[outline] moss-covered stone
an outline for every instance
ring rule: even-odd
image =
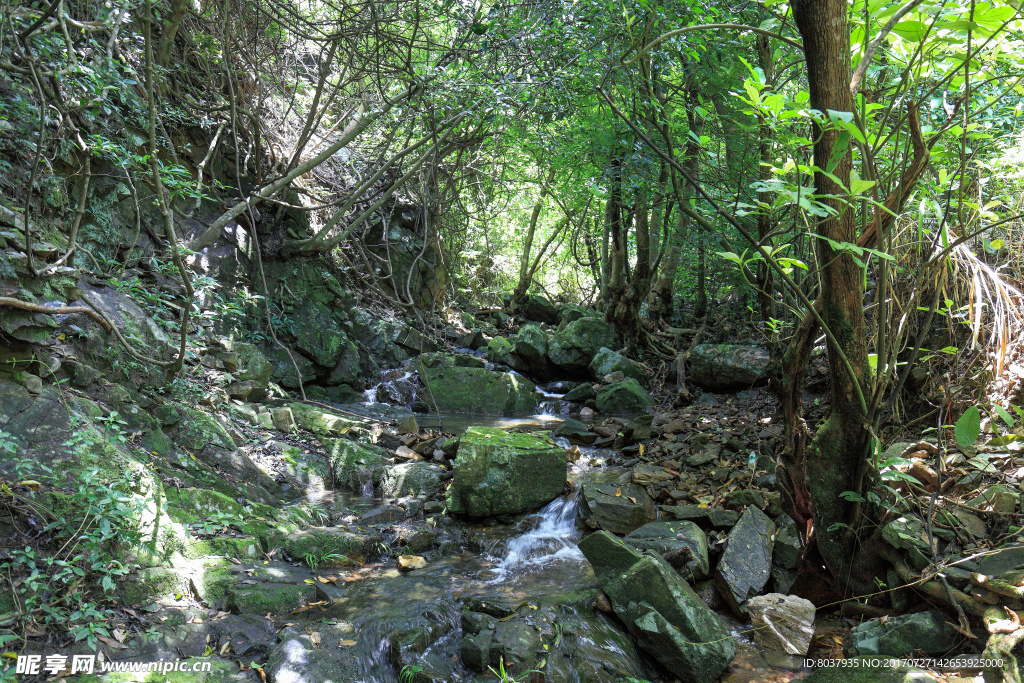
[[[311,529],[288,535],[283,544],[285,551],[293,558],[301,560],[311,556],[317,564],[327,561],[338,563],[343,562],[342,557],[353,563],[367,560],[378,554],[378,545],[381,540],[380,536],[359,534],[336,528],[328,529]]]
[[[206,558],[201,561],[191,578],[192,584],[196,591],[198,598],[205,604],[210,607],[222,605],[225,599],[229,588],[235,584],[237,578],[232,571],[233,565],[224,559],[214,558]]]
[[[639,413],[653,406],[656,402],[634,377],[627,377],[626,379],[603,386],[598,390],[596,398],[597,409],[604,414],[615,414],[624,415]]]
[[[480,359],[470,356],[459,356],[441,353],[421,354],[417,368],[420,379],[428,388],[430,397],[441,411],[477,414],[516,416],[532,414],[536,409],[540,398],[533,383],[518,375],[476,367],[469,359],[481,363]]]
[[[152,567],[139,570],[117,585],[116,595],[128,605],[138,605],[159,597],[173,596],[184,590],[184,581],[182,576],[174,570],[164,567]]]
[[[472,517],[482,517],[499,514],[513,514],[535,510],[562,494],[566,479],[566,462],[563,450],[546,439],[525,434],[513,434],[498,429],[474,428],[467,430],[462,437],[457,458],[454,464],[455,472],[447,494],[447,506],[452,512],[466,514]]]
[[[173,440],[180,445],[191,450],[201,450],[208,445],[227,450],[235,449],[234,443],[223,426],[209,414],[203,411],[178,404],[181,418],[171,434]]]
[[[596,318],[580,318],[566,325],[565,328],[555,334],[549,345],[548,356],[551,362],[568,372],[578,374],[588,374],[590,363],[601,347],[617,348],[619,341],[618,335],[612,325]]]
[[[383,450],[373,446],[345,439],[320,438],[321,444],[327,449],[330,466],[334,473],[334,481],[337,486],[354,491],[360,491],[365,484],[369,482],[375,487],[379,485],[385,462],[385,454]]]
[[[192,542],[184,555],[190,559],[217,555],[242,559],[250,559],[259,556],[262,552],[262,545],[260,539],[249,537],[216,536],[211,538]]]
[[[263,583],[257,586],[241,586],[237,585],[227,589],[227,606],[231,611],[242,614],[286,614],[312,600],[316,594],[315,586],[304,583]]]
[[[237,381],[252,381],[265,388],[271,380],[273,373],[273,366],[264,354],[253,344],[238,342],[233,345],[234,352],[238,355],[238,369],[234,374]]]
[[[302,403],[292,403],[290,406],[296,422],[301,427],[315,434],[326,436],[340,436],[350,433],[362,424],[360,421],[348,418]]]

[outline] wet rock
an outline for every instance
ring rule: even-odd
[[[720,529],[732,528],[740,520],[740,513],[735,511],[712,507],[704,507],[692,505],[660,506],[661,516],[668,519],[677,520],[690,520],[700,525]]]
[[[650,550],[660,555],[674,567],[685,580],[693,582],[706,578],[710,571],[707,538],[703,531],[694,523],[686,521],[657,521],[646,524],[624,536],[624,541],[641,550]]]
[[[579,548],[591,563],[604,591],[610,599],[615,611],[639,645],[672,673],[687,683],[711,683],[726,669],[737,650],[727,624],[704,604],[694,591],[664,560],[640,553],[607,532],[596,532],[579,543]]]
[[[632,377],[643,385],[647,385],[647,375],[642,366],[638,363],[606,347],[602,347],[598,350],[590,364],[589,368],[594,378],[599,379],[616,372],[621,372],[624,377]]]
[[[844,650],[849,655],[879,655],[904,656],[918,650],[928,654],[938,654],[948,652],[957,644],[958,634],[942,611],[935,610],[908,615],[891,617],[885,620],[875,619],[859,625],[849,634]]]
[[[532,414],[540,402],[534,384],[519,375],[485,369],[481,360],[471,356],[461,356],[439,353],[420,355],[418,370],[421,381],[427,386],[432,397],[441,411],[480,414],[515,416]]]
[[[655,401],[647,391],[634,378],[627,378],[601,387],[597,393],[596,402],[597,410],[606,415],[624,415],[640,413],[655,405]]]
[[[814,628],[815,606],[812,602],[795,596],[772,593],[751,598],[746,604],[754,630],[753,637],[756,643],[762,647],[794,655],[806,655],[815,632]]]
[[[977,559],[978,571],[989,576],[998,576],[1012,570],[1024,568],[1024,545],[1018,544],[1008,544],[1000,546],[997,550]],[[966,563],[961,563],[959,567],[964,567]]]
[[[618,534],[627,534],[656,519],[657,509],[644,488],[632,483],[623,485],[595,483],[583,485],[580,490],[578,513],[579,525],[585,528],[599,529]]]
[[[630,680],[651,680],[655,678],[641,662],[640,655],[629,636],[606,619],[598,617],[586,618],[573,616],[560,619],[558,626],[561,637],[558,644],[548,655],[546,670],[546,681],[583,681],[595,683],[617,683]],[[611,611],[610,601],[607,609]]]
[[[582,383],[568,392],[563,396],[563,400],[571,402],[581,403],[596,398],[597,393],[592,384],[586,383]]]
[[[437,464],[424,462],[411,462],[385,467],[381,475],[380,494],[387,498],[400,498],[408,496],[419,496],[425,498],[431,498],[436,496],[440,493],[442,485],[441,478],[444,472],[444,468]]]
[[[488,342],[487,349],[487,357],[491,362],[501,364],[509,367],[518,372],[523,373],[529,372],[529,367],[526,362],[514,353],[515,347],[513,343],[504,337],[495,336]]]
[[[766,372],[769,356],[767,351],[758,347],[723,344],[701,344],[694,348],[690,356],[690,378],[701,387],[714,391],[724,391],[749,388],[754,385],[764,383],[767,379]]]
[[[400,570],[405,571],[410,571],[426,567],[427,563],[424,557],[413,555],[403,555],[398,557],[397,563]]]
[[[582,318],[568,324],[561,332],[555,334],[549,346],[548,359],[563,371],[573,375],[582,375],[589,374],[589,364],[601,347],[613,348],[618,346],[618,335],[612,325],[596,318]]]
[[[770,577],[770,573],[775,523],[756,507],[749,507],[727,536],[723,554],[715,572],[716,585],[726,602],[734,612],[743,617],[747,615],[745,602],[760,593]]]
[[[372,509],[362,514],[358,519],[358,524],[363,525],[386,524],[398,522],[402,521],[408,516],[406,511],[402,508],[392,505],[383,505]]]
[[[318,642],[314,643],[312,632],[306,633],[294,628],[286,628],[279,636],[279,643],[269,656],[263,668],[271,683],[295,683],[299,681],[352,681],[359,680],[361,672],[354,654],[351,650],[338,648],[337,644],[341,639],[338,634],[327,635],[332,629],[322,625],[316,632]]]
[[[499,514],[514,514],[536,510],[560,495],[564,489],[566,478],[565,451],[544,439],[530,435],[509,433],[499,429],[471,428],[462,436],[457,457],[453,464],[454,474],[446,496],[449,511],[474,517],[483,517]]]
[[[556,437],[565,437],[572,443],[580,445],[591,445],[597,438],[597,434],[590,432],[586,424],[572,418],[566,418],[551,434]]]
[[[486,671],[491,662],[490,653],[494,634],[493,630],[481,630],[474,634],[464,636],[461,650],[462,662],[470,669],[478,671]]]

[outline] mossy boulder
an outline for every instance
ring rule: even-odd
[[[749,388],[767,381],[766,371],[770,356],[766,350],[753,346],[722,344],[703,344],[695,347],[690,355],[690,378],[697,384],[706,389],[714,391],[725,391]]]
[[[180,417],[178,422],[170,431],[172,439],[181,446],[190,450],[199,451],[209,446],[226,450],[234,450],[235,446],[233,441],[223,426],[209,414],[201,410],[189,407],[182,404],[175,404],[176,408]]]
[[[654,406],[656,402],[634,377],[627,377],[626,379],[614,382],[603,386],[597,391],[596,400],[597,409],[603,414],[616,415],[627,415],[641,413]]]
[[[234,374],[236,381],[252,381],[265,390],[272,378],[274,370],[273,366],[266,356],[253,344],[241,342],[236,342],[233,347],[238,357],[238,369]]]
[[[119,582],[116,589],[116,594],[125,604],[138,605],[158,597],[173,596],[185,589],[185,580],[181,574],[167,567],[151,567],[141,569],[131,574],[124,580]]]
[[[368,482],[374,487],[379,486],[384,468],[386,454],[382,449],[343,438],[321,438],[320,442],[327,449],[329,461],[334,474],[334,485],[353,491],[360,491]]]
[[[457,458],[454,463],[454,475],[447,493],[447,504],[450,511],[474,517],[484,517],[500,514],[515,514],[536,510],[560,495],[564,489],[566,478],[566,461],[564,451],[544,438],[523,434],[511,434],[500,429],[474,428],[467,429],[461,440]]]
[[[341,358],[350,342],[343,329],[333,313],[326,305],[315,301],[308,301],[291,315],[292,321],[289,328],[296,341],[294,345],[320,366],[327,368],[333,368]]]
[[[514,351],[526,364],[530,371],[535,374],[542,374],[546,372],[548,363],[547,354],[551,337],[536,325],[531,324],[521,327],[515,339]]]
[[[234,585],[226,591],[227,606],[230,611],[241,614],[251,614],[266,615],[285,614],[313,600],[316,595],[316,587],[304,583],[262,583],[257,586]]]
[[[290,404],[294,418],[299,427],[318,435],[335,437],[345,435],[355,436],[365,430],[360,429],[362,422],[358,420],[344,417],[314,406],[295,402]]]
[[[540,398],[533,383],[516,374],[485,369],[481,360],[472,356],[463,356],[441,353],[421,354],[417,367],[420,379],[428,388],[430,398],[436,403],[439,411],[446,412],[514,416],[530,415],[535,411]]]
[[[285,540],[283,546],[288,555],[297,560],[302,560],[310,556],[319,561],[329,560],[340,563],[348,562],[353,564],[371,559],[378,554],[378,545],[381,541],[380,537],[374,534],[362,534],[346,531],[339,528],[311,529],[291,534]]]
[[[549,346],[548,357],[552,363],[564,371],[576,375],[589,375],[589,365],[601,347],[618,348],[619,338],[612,324],[596,318],[580,318],[568,324],[552,338]]]
[[[601,347],[590,362],[589,368],[595,379],[601,380],[605,376],[614,372],[622,372],[625,377],[636,379],[642,385],[647,385],[647,378],[646,373],[640,364],[606,347]]]
[[[515,343],[504,337],[499,336],[495,336],[487,343],[487,357],[491,362],[507,366],[518,372],[523,373],[529,371],[529,365],[515,353]]]
[[[440,492],[442,484],[441,477],[444,472],[444,468],[436,464],[424,462],[411,462],[386,467],[383,472],[380,484],[380,495],[387,498],[394,498],[412,496],[432,498]]]

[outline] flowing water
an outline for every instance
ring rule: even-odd
[[[406,575],[390,565],[372,565],[352,572],[336,589],[316,628],[326,642],[354,643],[343,657],[358,670],[347,672],[345,679],[367,683],[400,683],[403,669],[419,666],[436,681],[452,683],[479,683],[496,680],[493,674],[470,670],[461,661],[463,634],[461,616],[464,610],[483,611],[497,607],[531,622],[539,632],[557,625],[545,645],[547,680],[553,683],[592,681],[660,680],[656,668],[633,644],[618,623],[593,608],[599,585],[590,566],[575,543],[583,535],[576,527],[577,504],[575,494],[555,499],[543,509],[512,524],[445,522],[444,536],[455,539],[429,555],[428,566]],[[457,433],[471,426],[544,430],[556,427],[564,418],[559,416],[562,394],[542,391],[544,402],[538,415],[521,418],[464,415],[418,416],[421,426]],[[774,659],[741,634],[742,625],[734,624],[739,654],[722,680],[734,683],[794,680],[802,675],[799,661]],[[414,395],[407,391],[414,374],[390,370],[381,383],[366,392],[369,412],[393,411],[390,402],[408,405]],[[623,481],[629,470],[602,466],[612,453],[584,447],[582,456],[567,475],[573,483]],[[382,501],[372,499],[372,482],[367,482],[361,498],[329,494],[337,508],[357,509],[378,506]],[[406,521],[399,525],[409,527],[423,522]],[[565,448],[570,444],[562,438],[555,441]]]

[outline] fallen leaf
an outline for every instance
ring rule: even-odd
[[[357,641],[351,640],[340,640],[339,647],[349,647],[357,645]]]
[[[319,632],[310,632],[310,640],[314,646],[319,646],[321,640],[321,636]]]
[[[112,648],[120,650],[128,649],[128,646],[125,645],[112,638],[109,638],[101,635],[97,635],[97,639]]]

